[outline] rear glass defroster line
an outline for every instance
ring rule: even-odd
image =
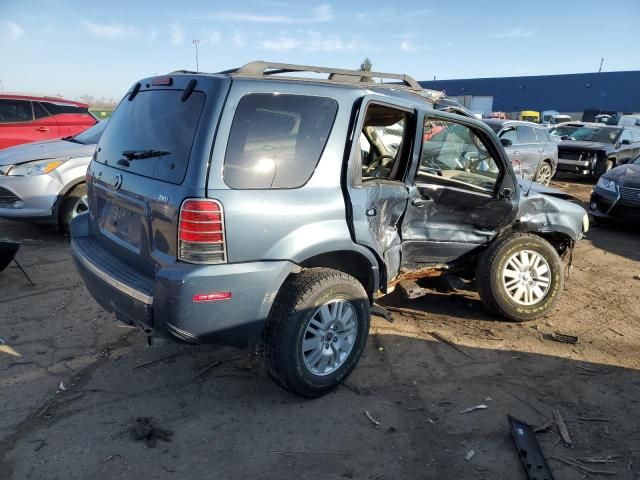
[[[191,95],[195,88],[197,83],[197,79],[191,79],[187,85],[181,97],[181,101],[183,102],[187,100]]]

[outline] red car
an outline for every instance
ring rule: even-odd
[[[0,149],[25,143],[59,138],[77,134],[94,125],[98,121],[89,112],[86,104],[54,97],[37,97],[20,95],[0,94]]]

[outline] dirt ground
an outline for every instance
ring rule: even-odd
[[[564,446],[556,428],[536,434],[556,479],[585,479],[572,460],[599,457],[610,463],[581,463],[590,470],[612,472],[615,479],[640,479],[640,279],[640,233],[637,228],[594,227],[575,250],[573,271],[557,310],[546,318],[523,324],[500,322],[486,312],[474,291],[448,291],[442,282],[421,299],[405,300],[395,293],[380,302],[407,311],[393,313],[393,324],[375,316],[365,354],[346,384],[327,396],[312,401],[295,398],[272,383],[249,352],[212,346],[192,347],[170,344],[149,349],[141,332],[121,325],[98,307],[85,290],[71,263],[67,238],[46,229],[0,220],[0,238],[24,241],[18,258],[37,285],[31,288],[15,267],[0,275],[0,479],[290,479],[372,479],[429,478],[526,479],[507,427],[507,414],[538,426],[551,418],[554,407],[563,415],[574,446]],[[159,438],[154,448],[132,438],[131,428],[140,417],[151,417],[153,426],[173,432],[169,442]],[[587,200],[591,187],[587,182],[570,180],[555,184]],[[579,336],[578,345],[558,343],[549,338],[553,331]],[[460,347],[438,341],[428,332],[436,332]],[[488,407],[464,414],[460,411],[479,404]],[[600,478],[601,474],[589,473],[586,478]]]

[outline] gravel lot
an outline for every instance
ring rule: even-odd
[[[431,478],[526,479],[508,431],[507,413],[537,426],[547,421],[556,407],[565,418],[574,448],[563,446],[556,428],[537,435],[557,479],[582,479],[584,474],[561,460],[612,456],[612,463],[586,464],[588,469],[614,472],[619,479],[640,479],[640,301],[640,279],[640,234],[636,228],[593,228],[575,251],[573,272],[557,310],[549,317],[523,324],[499,322],[485,311],[474,291],[449,291],[443,282],[433,283],[431,293],[420,299],[404,300],[394,293],[380,302],[407,311],[393,313],[393,324],[375,317],[365,355],[345,386],[320,399],[310,401],[293,397],[273,384],[249,352],[212,346],[190,347],[172,344],[149,348],[139,331],[120,325],[96,305],[82,285],[70,258],[67,238],[43,228],[0,220],[0,238],[24,241],[18,258],[37,284],[30,288],[15,267],[0,274],[0,377],[0,479],[199,479],[204,478],[251,479],[370,479]],[[131,428],[140,417],[151,417],[151,425],[174,432],[168,443],[159,437],[156,446],[132,439]],[[556,185],[587,200],[591,186],[584,181],[564,180]],[[580,336],[577,346],[553,342],[548,335],[556,331]],[[459,350],[429,335],[434,331],[460,346]],[[463,409],[482,404],[488,407],[461,415]]]

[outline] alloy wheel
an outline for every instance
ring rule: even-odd
[[[354,307],[347,300],[335,299],[323,305],[315,311],[308,323],[302,339],[302,351],[305,367],[312,373],[319,376],[330,375],[343,365],[349,356],[354,346],[359,327],[358,320]]]

